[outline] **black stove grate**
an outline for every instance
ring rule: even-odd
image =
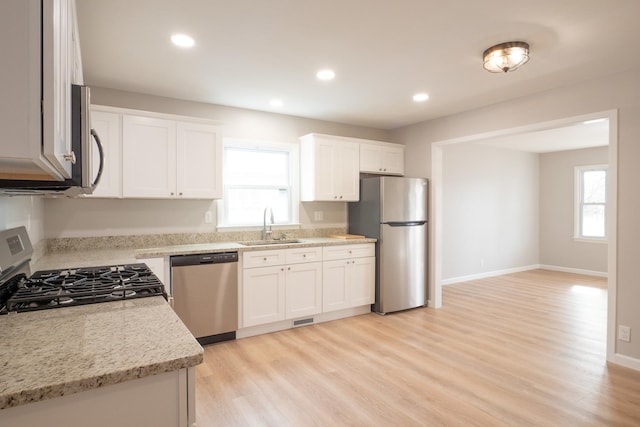
[[[22,275],[6,293],[11,295],[5,300],[3,312],[23,312],[120,300],[157,296],[167,297],[163,285],[145,264],[131,264],[118,266],[106,266],[59,270],[38,271],[28,278]]]

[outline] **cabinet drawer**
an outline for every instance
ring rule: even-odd
[[[345,245],[327,246],[323,248],[323,260],[331,260],[340,259],[357,258],[375,256],[375,248],[373,243],[367,243],[369,244]]]
[[[322,247],[304,247],[300,248],[286,249],[285,259],[287,264],[303,263],[320,261],[323,259],[322,254]]]
[[[268,251],[255,251],[245,252],[243,255],[243,268],[250,268],[280,265],[285,264],[285,250],[270,250]]]

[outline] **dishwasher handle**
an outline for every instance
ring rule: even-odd
[[[238,252],[222,252],[220,253],[199,254],[193,255],[186,255],[172,256],[170,257],[171,267],[192,266],[196,265],[225,263],[238,262]]]

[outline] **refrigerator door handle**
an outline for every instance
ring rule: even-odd
[[[421,226],[426,224],[426,221],[409,221],[405,222],[386,222],[382,224],[388,225],[392,227],[396,227],[415,226]]]

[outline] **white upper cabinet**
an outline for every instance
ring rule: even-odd
[[[122,146],[121,135],[122,124],[121,126],[122,115],[117,113],[105,111],[99,111],[94,109],[91,113],[91,127],[95,130],[99,137],[104,151],[104,162],[102,174],[100,180],[93,193],[85,197],[122,198],[122,165],[121,148]],[[96,179],[100,163],[100,157],[96,146],[92,144],[92,158],[94,175],[92,178],[92,183]]]
[[[357,201],[359,197],[359,145],[345,138],[315,134],[309,134],[300,138],[301,144],[301,201]]]
[[[135,198],[169,198],[176,196],[176,122],[164,119],[127,115],[123,116],[123,196]]]
[[[124,114],[122,136],[123,196],[127,198],[169,198],[214,199],[222,197],[222,142],[217,127],[207,124],[186,122],[156,117]]]
[[[377,142],[360,143],[360,172],[365,173],[388,175],[404,175],[404,146],[396,144]]]
[[[222,145],[216,128],[208,125],[193,123],[178,122],[177,127],[177,187],[179,195],[189,198],[221,198],[223,193],[222,182]]]
[[[3,0],[0,4],[0,45],[4,63],[12,65],[0,67],[0,90],[2,97],[0,106],[0,177],[22,179],[46,179],[52,177],[58,180],[70,177],[73,154],[71,148],[71,83],[82,84],[82,70],[75,12],[75,2],[71,0]]]

